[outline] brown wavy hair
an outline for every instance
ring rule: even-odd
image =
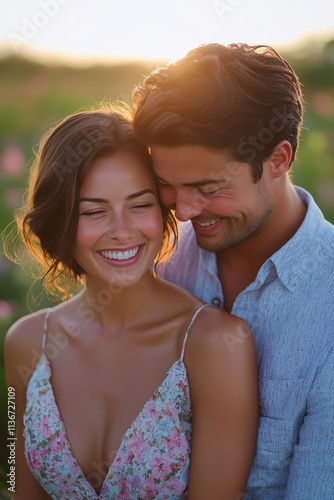
[[[254,183],[262,177],[263,161],[269,156],[280,141],[288,140],[292,147],[294,161],[298,146],[301,124],[303,116],[303,99],[300,82],[292,67],[272,47],[259,45],[233,44],[226,46],[218,44],[207,44],[191,50],[186,56],[175,62],[152,72],[133,92],[133,114],[135,132],[150,146],[173,146],[195,144],[218,150],[228,150],[233,158],[250,164]]]
[[[148,148],[134,133],[129,114],[124,106],[103,105],[102,107],[76,113],[64,119],[54,128],[47,132],[41,140],[31,171],[25,204],[18,212],[16,219],[22,240],[43,268],[42,284],[46,290],[56,296],[60,294],[62,298],[70,296],[69,283],[76,285],[83,281],[84,271],[74,258],[74,251],[79,213],[79,197],[80,187],[87,171],[93,160],[101,156],[110,156],[120,153],[130,153],[140,159],[154,175]],[[156,259],[156,263],[164,259],[173,250],[177,240],[177,224],[172,212],[162,206],[163,224],[163,234],[160,251]]]

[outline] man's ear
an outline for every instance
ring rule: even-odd
[[[292,148],[290,143],[286,140],[282,140],[281,142],[277,144],[274,150],[270,156],[267,160],[270,164],[273,179],[278,178],[285,174],[289,169],[291,163],[292,157]]]

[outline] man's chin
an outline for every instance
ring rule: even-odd
[[[196,241],[199,247],[209,252],[211,252],[215,253],[219,251],[220,251],[220,247],[223,246],[218,242],[214,242],[209,240],[209,238],[202,235],[200,235],[195,232]]]

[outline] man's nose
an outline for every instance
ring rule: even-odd
[[[177,193],[175,203],[175,214],[178,220],[182,221],[186,221],[195,217],[201,214],[205,208],[207,203],[199,194],[191,192],[183,192]]]

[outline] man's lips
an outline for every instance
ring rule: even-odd
[[[207,227],[211,226],[215,224],[221,220],[220,218],[216,219],[211,219],[210,221],[200,222],[196,222],[194,223],[202,227]]]
[[[219,218],[215,218],[217,219],[211,219],[207,221],[197,221],[193,220],[191,221],[196,232],[204,234],[209,234],[213,232],[216,228],[216,225],[223,219]]]

